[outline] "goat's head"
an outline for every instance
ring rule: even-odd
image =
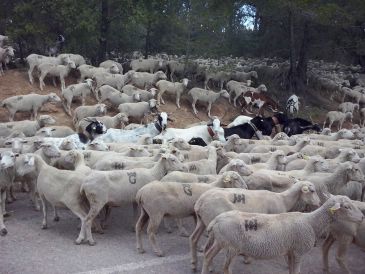
[[[157,122],[159,126],[160,126],[162,131],[166,129],[167,125],[168,120],[169,121],[173,121],[169,118],[168,119],[168,114],[165,112],[160,112],[162,113],[158,114],[157,118]]]
[[[92,137],[96,135],[103,134],[107,131],[107,129],[103,123],[99,121],[95,120],[97,121],[92,121],[85,129],[86,132],[92,136]]]

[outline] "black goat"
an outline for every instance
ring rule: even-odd
[[[309,130],[314,130],[318,132],[322,131],[321,130],[321,128],[318,124],[314,124],[311,122],[301,118],[294,118],[292,119],[288,119],[284,124],[283,131],[289,136],[295,135],[298,134],[302,134],[304,131]]]
[[[270,117],[263,118],[260,116],[256,116],[248,123],[229,128],[224,128],[225,138],[234,134],[241,136],[239,138],[248,139],[252,138],[255,134],[256,130],[261,131],[262,135],[270,136],[273,128],[277,125],[281,124],[283,125],[288,119],[286,115],[282,113],[278,113]],[[254,127],[250,125],[254,125]]]
[[[191,145],[196,145],[205,147],[206,146],[207,146],[206,142],[200,137],[194,137],[190,139],[188,143]]]

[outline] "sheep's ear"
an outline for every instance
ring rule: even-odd
[[[230,182],[231,178],[230,175],[229,175],[225,176],[226,177],[222,180],[226,183]]]
[[[329,209],[330,213],[333,214],[339,209],[341,208],[341,207],[340,203],[336,202],[338,203],[334,203],[336,204],[330,208]]]
[[[56,129],[54,128],[52,128],[51,131],[56,131]]]
[[[302,187],[302,192],[304,193],[308,193],[309,191],[309,187],[306,185]]]

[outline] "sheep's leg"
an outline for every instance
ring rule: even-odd
[[[329,273],[328,252],[329,253],[330,248],[335,241],[335,238],[330,234],[325,241],[322,246],[322,253],[323,265],[323,269],[324,273]]]
[[[155,254],[160,257],[164,256],[164,254],[160,248],[156,240],[156,233],[159,226],[163,218],[163,215],[159,214],[157,214],[151,218],[149,218],[149,223],[147,229],[147,233],[149,237],[149,239]]]
[[[42,229],[47,229],[47,204],[44,196],[42,195],[40,195],[41,202],[42,204],[43,218],[42,225]]]
[[[8,108],[9,112],[9,121],[12,121],[10,122],[14,121],[14,116],[15,118],[16,111],[10,110]]]
[[[1,192],[0,190],[0,203],[1,201],[0,206],[0,234],[1,236],[5,236],[7,234],[7,230],[4,224],[4,219],[5,205],[6,193],[5,191]]]
[[[197,112],[195,105],[197,100],[195,99],[193,99],[192,106],[194,114],[197,115],[198,114],[198,110]]]
[[[197,256],[197,244],[199,240],[199,239],[204,232],[205,228],[205,226],[201,219],[198,216],[196,226],[193,232],[189,237],[191,258],[191,266],[193,270],[196,270]]]
[[[142,230],[149,218],[148,214],[147,213],[141,205],[141,212],[136,224],[135,228],[136,236],[136,247],[138,252],[140,253],[144,253],[145,251],[143,248],[142,240],[141,236]]]
[[[237,98],[241,95],[239,93],[238,95],[236,94],[233,100],[233,103],[234,107],[237,107],[236,102]]]
[[[32,180],[29,184],[30,193],[30,197],[36,211],[40,211],[40,207],[38,199],[38,196],[36,190],[36,181]]]
[[[212,104],[210,101],[207,108],[208,112],[208,117],[211,118],[211,111],[210,113]]]
[[[55,88],[57,86],[56,83],[55,77],[52,77],[52,81]]]
[[[29,67],[28,74],[29,80],[32,85],[33,83],[33,78],[32,73],[34,69],[34,65],[32,65]]]
[[[181,96],[179,92],[176,96],[176,104],[179,109],[181,108],[180,105],[180,96]]]
[[[333,122],[332,120],[329,120],[329,126],[327,126],[331,129]]]
[[[226,253],[224,265],[223,269],[224,273],[225,274],[232,274],[232,270],[231,272],[230,266],[233,260],[236,255],[232,250],[228,248]]]
[[[65,89],[65,79],[62,77],[60,77],[61,86],[61,90]]]
[[[350,271],[347,265],[346,258],[347,251],[352,241],[352,237],[348,236],[343,236],[339,241],[337,248],[336,259],[339,265],[344,272],[342,273],[350,274]]]
[[[292,257],[292,273],[288,273],[291,274],[300,274],[300,261],[301,257],[297,255],[293,254]]]
[[[210,248],[205,252],[204,257],[202,269],[202,274],[208,274],[211,263],[211,262],[221,249],[221,248],[216,240],[214,242]],[[209,239],[208,240],[209,242]]]
[[[6,211],[5,203],[6,201],[6,195],[7,197],[6,191],[2,191],[4,192],[0,192],[0,196],[1,200],[0,207],[2,210],[2,214],[0,214],[0,215],[4,217],[8,217],[9,215]]]
[[[106,204],[106,202],[101,201],[97,201],[94,203],[90,203],[90,209],[88,213],[85,218],[84,225],[86,236],[87,242],[88,240],[89,245],[95,245],[96,242],[93,239],[91,229],[92,224],[95,218]],[[86,193],[87,199],[90,201],[96,200],[95,194],[91,193]]]
[[[57,222],[61,219],[60,218],[58,214],[57,208],[54,206],[53,208],[54,212],[54,216],[53,220],[56,222]]]
[[[11,194],[12,188],[12,186],[8,186],[6,189],[6,195],[7,193],[6,198],[6,202],[8,203],[12,203],[14,201]]]
[[[183,223],[182,218],[177,218],[175,219],[179,230],[179,235],[183,237],[189,237],[189,234],[183,225]]]
[[[85,103],[86,99],[85,96],[82,96],[82,106],[84,106],[86,102]],[[71,106],[71,103],[70,104]]]
[[[43,92],[43,86],[45,86],[44,81],[43,82],[44,77],[42,73],[39,77],[39,80],[40,88]]]

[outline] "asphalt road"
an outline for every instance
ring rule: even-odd
[[[6,218],[6,225],[8,229],[8,235],[0,238],[0,274],[63,274],[67,273],[98,274],[125,273],[131,274],[150,273],[182,274],[191,273],[188,239],[178,236],[176,231],[168,235],[162,226],[158,235],[159,244],[167,256],[160,258],[155,256],[152,252],[148,239],[143,237],[146,254],[139,254],[135,247],[135,235],[132,231],[132,207],[113,209],[108,227],[104,234],[94,234],[94,238],[98,243],[94,246],[89,246],[85,244],[77,246],[73,242],[78,234],[78,219],[66,210],[60,210],[59,214],[61,218],[59,222],[54,222],[50,211],[48,230],[41,230],[42,214],[34,211],[26,194],[18,193],[18,200],[6,207],[12,216]],[[255,261],[248,265],[242,264],[242,259],[238,257],[234,263],[233,273],[257,274],[264,273],[276,274],[289,273],[283,258]],[[314,274],[322,273],[322,266],[320,249],[316,246],[310,253],[305,256],[302,262],[302,273]],[[353,274],[365,274],[365,252],[352,245],[348,253],[348,261]],[[333,250],[330,255],[331,273],[342,274],[334,258]],[[214,261],[215,273],[221,273],[221,268],[223,261],[223,256],[221,253]],[[192,220],[186,220],[187,228],[192,231]],[[200,272],[201,259],[200,255],[198,268]]]

